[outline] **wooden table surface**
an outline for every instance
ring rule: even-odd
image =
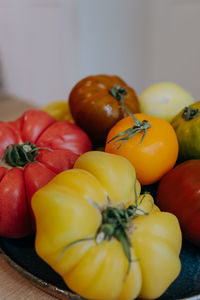
[[[0,299],[2,300],[6,299],[7,300],[41,300],[39,299],[46,300],[51,300],[55,299],[55,298],[45,293],[34,286],[26,279],[10,266],[3,258],[0,253]],[[35,105],[31,105],[23,101],[19,101],[19,100],[5,94],[0,93],[0,121],[13,120],[18,117],[26,110],[33,107]]]
[[[41,300],[51,300],[55,299],[55,298],[38,289],[37,287],[33,286],[31,282],[30,282],[21,275],[6,262],[0,254],[0,299],[3,300]]]

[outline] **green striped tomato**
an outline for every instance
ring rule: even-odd
[[[181,161],[192,159],[200,159],[200,101],[199,101],[189,106],[186,106],[179,114],[175,116],[171,123],[174,128],[178,138],[179,144],[179,156]]]

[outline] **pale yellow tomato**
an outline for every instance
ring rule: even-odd
[[[148,115],[164,119],[170,122],[174,116],[180,112],[184,107],[193,103],[194,103],[194,98],[190,94],[190,93],[178,85],[170,82],[159,82],[149,87],[142,92],[139,98],[141,112]]]
[[[70,111],[68,101],[64,100],[59,100],[61,101],[57,101],[51,102],[41,109],[48,113],[52,116],[58,121],[68,121],[72,123],[74,123],[74,121]]]

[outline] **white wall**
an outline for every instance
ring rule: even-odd
[[[87,75],[100,73],[117,74],[124,78],[139,93],[149,85],[158,81],[166,80],[176,82],[190,91],[195,97],[200,99],[199,78],[200,62],[199,58],[200,48],[199,32],[200,22],[200,0],[194,0],[48,0],[0,0],[0,60],[3,77],[4,89],[9,92],[28,101],[42,106],[51,101],[59,99],[67,99],[70,90],[77,81]]]
[[[57,99],[66,99],[69,87],[76,81],[78,65],[77,67],[77,24],[76,19],[75,4],[73,0],[69,1],[51,0],[53,1],[21,0],[5,1],[4,3],[0,0],[0,55],[3,77],[3,83],[6,90],[29,101],[33,101],[38,104],[42,105],[50,101]]]
[[[0,0],[0,56],[2,67],[4,86],[6,90],[18,96],[41,105],[56,99],[66,99],[70,90],[77,81],[87,75],[100,73],[117,74],[121,76],[137,89],[141,88],[141,74],[142,53],[141,49],[143,25],[145,18],[140,18],[145,12],[143,3],[139,1],[125,0],[103,0],[99,1],[89,0],[53,0],[49,1],[35,0]]]
[[[145,29],[146,21],[146,1],[120,0],[103,0],[99,1],[91,0],[79,1],[78,17],[79,25],[79,45],[80,43],[79,62],[80,74],[82,77],[88,74],[102,73],[113,74],[117,74],[123,78],[137,90],[141,90],[142,75],[143,77],[142,70],[144,52],[143,45],[146,33]]]
[[[172,81],[181,85],[189,91],[195,98],[200,100],[200,39],[199,35],[200,29],[200,0],[150,0],[152,1],[147,1],[149,5],[148,13],[149,17],[148,21],[149,23],[147,27],[148,32],[146,42],[146,65],[142,72],[144,73],[142,85],[147,86],[158,81]]]

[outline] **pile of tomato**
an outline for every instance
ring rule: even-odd
[[[84,298],[96,300],[129,300],[137,298],[153,299],[159,297],[179,275],[181,269],[180,254],[182,243],[182,237],[199,246],[200,240],[200,102],[195,102],[192,96],[184,89],[172,83],[159,83],[148,88],[138,97],[134,89],[118,76],[99,75],[84,78],[74,86],[70,93],[68,101],[59,101],[49,104],[41,110],[30,110],[14,121],[0,123],[0,235],[11,238],[21,238],[35,233],[35,249],[39,256],[61,275],[69,288]],[[158,187],[155,199],[148,193],[140,191],[154,184]]]

